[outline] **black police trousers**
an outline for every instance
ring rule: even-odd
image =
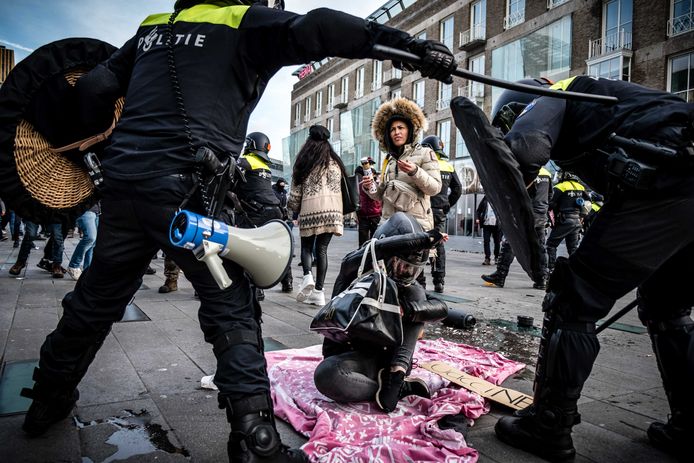
[[[548,258],[548,266],[551,272],[556,260],[557,253],[557,249],[561,242],[565,240],[568,253],[570,255],[574,253],[578,247],[580,240],[580,235],[582,228],[581,222],[578,213],[567,215],[560,213],[555,218],[555,223],[546,242],[546,247]]]
[[[41,349],[39,367],[44,378],[57,387],[75,387],[86,373],[89,365],[114,323],[122,318],[125,308],[141,285],[143,275],[154,253],[160,248],[178,264],[199,295],[200,303],[198,318],[206,341],[214,345],[217,364],[215,380],[221,395],[237,400],[249,395],[269,394],[269,388],[259,323],[260,311],[249,281],[240,265],[224,259],[224,265],[233,283],[229,288],[220,289],[203,263],[196,260],[192,251],[172,246],[169,240],[169,226],[184,196],[193,184],[190,175],[176,175],[136,182],[122,182],[106,178],[96,245],[92,263],[77,282],[74,290],[63,298],[64,313],[56,329],[46,339]],[[220,342],[231,333],[242,334],[243,342]],[[155,334],[149,343],[156,343]]]
[[[508,275],[510,267],[515,257],[513,250],[508,240],[504,238],[501,245],[501,249],[499,259],[497,263],[497,273],[504,278]],[[545,225],[535,226],[535,231],[540,241],[540,262],[542,269],[542,278],[546,279],[548,274],[547,261],[547,254],[545,248]]]
[[[576,400],[599,352],[599,340],[591,330],[578,328],[591,325],[608,314],[617,299],[638,287],[640,320],[648,327],[653,343],[659,368],[670,403],[690,417],[694,417],[694,400],[690,397],[694,386],[694,324],[690,317],[694,296],[690,267],[694,256],[694,175],[685,180],[690,185],[671,192],[648,192],[648,197],[625,194],[614,194],[601,210],[576,251],[565,261],[558,262],[549,284],[544,310],[556,313],[562,320],[563,330],[552,355],[555,364],[546,367],[554,372],[550,388],[555,396]]]

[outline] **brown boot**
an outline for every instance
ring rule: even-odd
[[[64,277],[65,269],[62,268],[61,264],[57,263],[53,263],[55,264],[52,264],[52,270],[51,268],[53,278],[62,278]]]
[[[158,291],[160,293],[167,293],[175,291],[177,291],[178,287],[177,286],[177,279],[175,279],[167,278],[163,286],[160,287]]]
[[[13,276],[18,276],[24,268],[26,266],[26,262],[17,262],[9,269],[9,274]]]

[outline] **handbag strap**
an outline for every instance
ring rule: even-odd
[[[364,252],[362,256],[361,262],[358,271],[357,279],[363,275],[367,257],[369,253],[371,253],[372,259],[372,267],[374,271],[377,271],[375,247],[376,238],[372,238],[367,244],[367,248]]]

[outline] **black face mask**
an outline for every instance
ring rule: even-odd
[[[283,183],[279,183],[278,182],[277,187],[279,190],[284,190],[286,185]]]

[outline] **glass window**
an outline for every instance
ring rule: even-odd
[[[571,64],[572,22],[571,16],[568,15],[524,37],[492,50],[492,61],[491,72],[492,76],[512,81],[516,81],[524,78],[543,76],[555,81],[569,77],[569,72]],[[492,106],[503,90],[492,86]]]
[[[694,0],[673,0],[672,17],[670,22],[669,33],[670,36],[677,35],[692,30],[694,27]]]
[[[605,43],[604,47],[606,52],[622,48],[626,44],[631,44],[632,23],[633,9],[632,0],[608,0],[604,5],[604,39]]]
[[[326,127],[330,133],[332,138],[333,131],[334,127],[334,119],[331,117],[326,120]]]
[[[486,0],[480,0],[471,4],[471,40],[482,39],[486,38]]]
[[[440,138],[444,145],[443,151],[445,152],[447,156],[450,156],[450,147],[451,125],[451,120],[449,119],[437,122],[437,134],[439,138]]]
[[[456,142],[455,157],[458,158],[469,157],[470,155],[460,131],[456,130]]]
[[[322,111],[322,107],[323,95],[322,91],[317,91],[316,95],[315,116],[318,117],[321,115]]]
[[[470,88],[468,97],[479,106],[482,107],[484,102],[484,84],[477,82],[469,81]],[[479,74],[485,74],[485,55],[483,54],[469,59],[469,71]]]
[[[332,109],[334,102],[335,88],[335,84],[329,84],[327,91],[327,102],[328,110]]]
[[[453,49],[454,45],[454,18],[455,17],[451,16],[439,22],[440,34],[439,41],[446,45],[449,49]]]
[[[300,124],[301,112],[301,103],[299,102],[295,104],[295,118],[294,116],[295,126],[296,126]]]
[[[423,108],[425,103],[425,79],[420,79],[413,84],[413,99],[419,106]]]
[[[382,61],[378,60],[373,60],[372,90],[378,90],[382,85],[383,72],[382,71]]]
[[[524,22],[525,4],[525,0],[507,0],[507,13],[504,25],[506,29],[513,27]]]
[[[402,92],[401,87],[400,87],[393,89],[391,92],[390,99],[400,98],[402,96]]]
[[[427,35],[426,31],[423,31],[419,33],[415,36],[418,39],[425,40],[427,39]]]
[[[305,108],[304,121],[308,121],[311,117],[312,97],[310,97],[310,96],[306,98],[305,103]]]
[[[689,102],[694,101],[692,89],[694,91],[694,53],[688,53],[670,59],[669,90]]]
[[[349,76],[347,75],[342,77],[341,82],[341,102],[343,103],[347,103],[349,98]]]
[[[347,172],[353,172],[357,166],[360,157],[371,153],[371,142],[372,138],[370,129],[370,125],[374,115],[380,104],[380,98],[373,98],[365,103],[340,113],[339,127],[340,155],[345,165]]]
[[[612,58],[595,63],[590,65],[588,69],[588,75],[615,80],[621,80],[630,81],[630,58],[625,56],[617,56]]]
[[[363,66],[358,68],[356,72],[356,79],[355,98],[361,98],[364,94],[364,80],[365,70]]]
[[[437,109],[442,110],[448,108],[450,105],[450,101],[452,97],[452,84],[445,84],[442,82],[438,82],[438,92]]]

